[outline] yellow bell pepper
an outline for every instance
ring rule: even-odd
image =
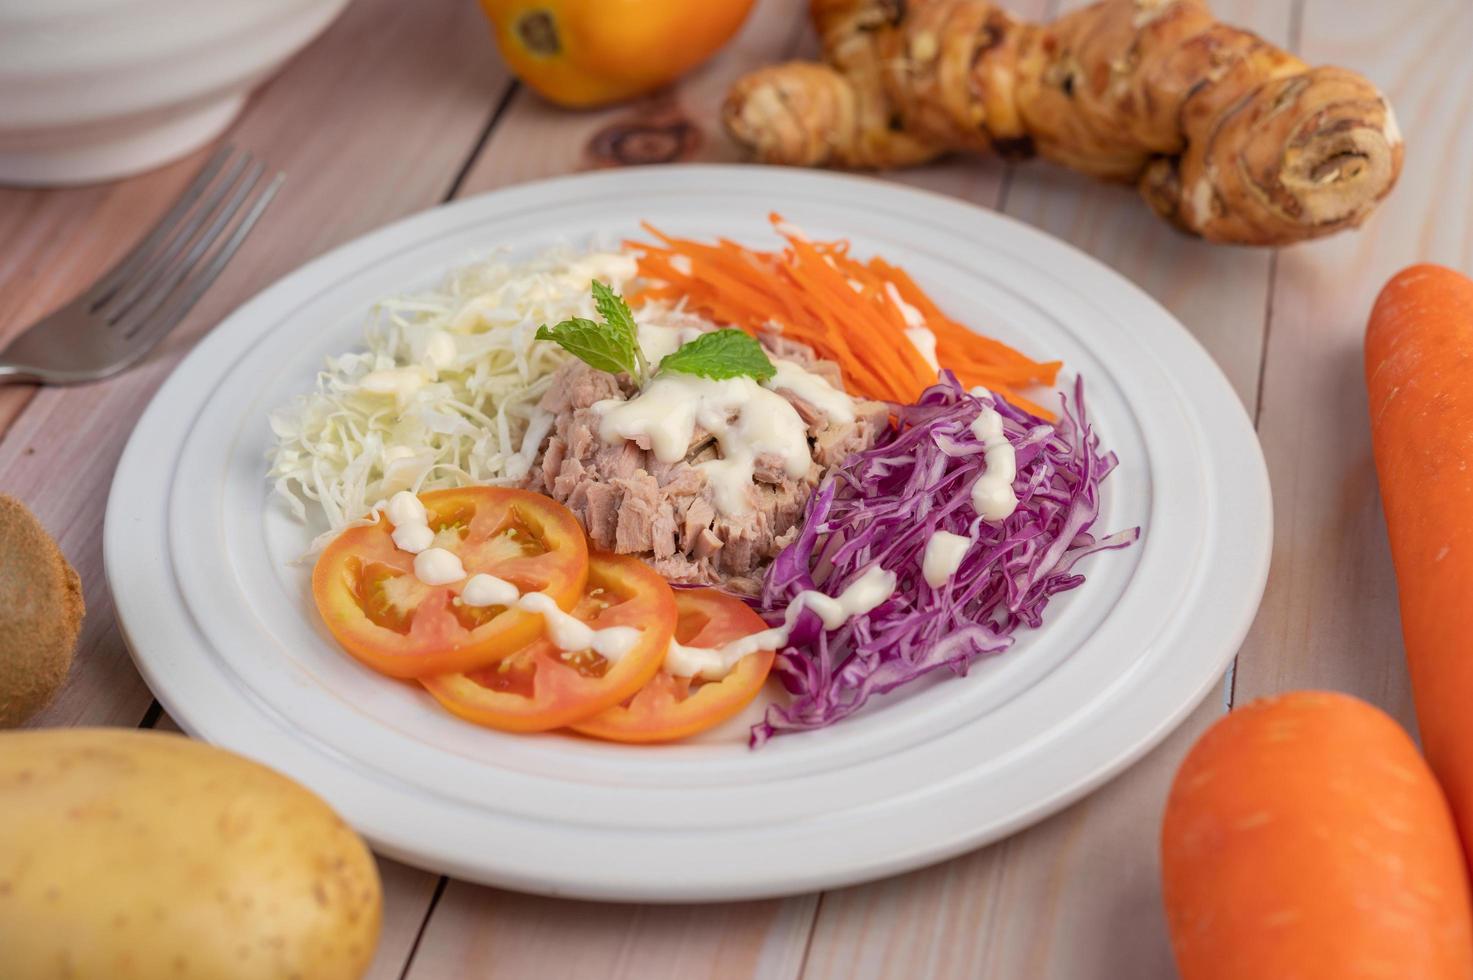
[[[628,99],[667,84],[710,57],[734,35],[751,9],[754,0],[480,0],[506,62],[521,80],[555,103],[571,107],[592,107]]]

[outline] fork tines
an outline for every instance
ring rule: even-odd
[[[148,343],[157,341],[178,323],[221,272],[271,201],[285,177],[280,172],[264,182],[265,166],[248,152],[238,152],[226,144],[216,151],[153,230],[85,295],[86,311],[129,338]]]

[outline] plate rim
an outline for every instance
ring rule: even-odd
[[[291,271],[225,316],[176,368],[143,413],[120,460],[108,501],[104,532],[104,567],[117,604],[120,628],[135,662],[154,694],[186,731],[206,738],[210,724],[199,724],[147,656],[140,655],[132,627],[144,621],[125,561],[127,523],[123,495],[149,448],[144,443],[146,425],[183,386],[181,375],[204,352],[212,352],[232,321],[249,321],[252,313],[300,285],[321,277],[322,270],[354,250],[366,253],[376,246],[381,257],[394,253],[391,243],[416,223],[433,221],[432,216],[535,196],[565,183],[670,181],[676,173],[695,173],[747,184],[753,178],[782,182],[799,195],[804,187],[850,186],[935,208],[938,204],[960,212],[978,212],[1036,246],[1060,251],[1106,281],[1170,328],[1199,368],[1206,368],[1216,409],[1229,409],[1230,423],[1252,445],[1248,460],[1236,459],[1260,516],[1259,533],[1238,539],[1248,555],[1247,587],[1233,620],[1237,623],[1220,644],[1225,650],[1189,697],[1157,719],[1127,747],[1086,778],[1073,781],[1018,812],[1011,821],[980,834],[963,835],[932,848],[774,882],[659,886],[518,879],[471,866],[435,859],[434,868],[464,878],[550,894],[621,900],[715,900],[792,894],[864,880],[941,861],[1016,831],[1077,799],[1123,770],[1165,737],[1211,691],[1248,632],[1266,584],[1272,537],[1272,504],[1262,452],[1246,411],[1213,359],[1192,334],[1144,290],[1087,253],[1018,220],[939,193],[857,176],[734,165],[696,164],[565,175],[498,190],[425,209],[353,239]],[[379,852],[424,866],[424,855],[379,835],[369,834]],[[1190,401],[1200,423],[1204,414],[1195,400]],[[167,553],[155,556],[170,564]],[[259,754],[231,745],[258,758]]]

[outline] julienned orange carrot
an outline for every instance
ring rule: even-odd
[[[776,329],[785,337],[809,345],[821,356],[838,364],[850,389],[862,395],[908,404],[935,380],[935,372],[907,334],[906,305],[914,307],[936,338],[938,361],[953,370],[965,385],[983,385],[1033,413],[1052,419],[1051,413],[1019,394],[1020,387],[1054,384],[1060,362],[1037,363],[1001,342],[978,335],[945,316],[904,271],[875,258],[864,264],[850,256],[847,242],[813,242],[784,228],[779,216],[770,217],[788,242],[783,252],[756,252],[724,238],[710,244],[675,238],[645,226],[662,244],[627,243],[640,252],[640,274],[659,283],[630,298],[633,303],[682,299],[697,312],[755,334]]]
[[[1345,980],[1377,978],[1465,980],[1473,975],[1473,913],[1461,851],[1448,805],[1434,777],[1401,727],[1377,708],[1349,696],[1324,692],[1298,692],[1236,708],[1203,735],[1180,766],[1169,796],[1162,829],[1162,876],[1168,924],[1181,980]]]
[[[1397,580],[1405,650],[1424,750],[1447,793],[1467,847],[1473,852],[1473,279],[1437,265],[1417,265],[1401,271],[1382,289],[1370,316],[1364,349],[1373,448]]]

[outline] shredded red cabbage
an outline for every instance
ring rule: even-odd
[[[871,697],[897,688],[942,667],[963,676],[973,661],[1008,649],[1018,626],[1039,627],[1048,599],[1085,581],[1073,566],[1091,552],[1125,547],[1139,538],[1139,527],[1097,539],[1090,531],[1099,513],[1099,485],[1116,466],[1114,453],[1099,453],[1099,441],[1086,419],[1082,379],[1055,426],[996,397],[970,395],[949,371],[924,393],[917,404],[896,409],[897,421],[872,449],[851,456],[809,499],[799,537],[775,559],[765,577],[761,608],[775,623],[801,591],[813,589],[834,596],[876,564],[898,576],[894,594],[875,610],[828,632],[814,612],[803,610],[773,670],[793,696],[789,705],[773,705],[750,737],[754,748],[775,734],[824,727],[856,712]],[[982,520],[972,508],[972,484],[986,469],[983,444],[970,429],[984,404],[997,409],[1017,458],[1017,510],[999,524]],[[934,590],[922,575],[923,554],[931,534],[939,529],[966,536],[973,542],[954,577]]]

